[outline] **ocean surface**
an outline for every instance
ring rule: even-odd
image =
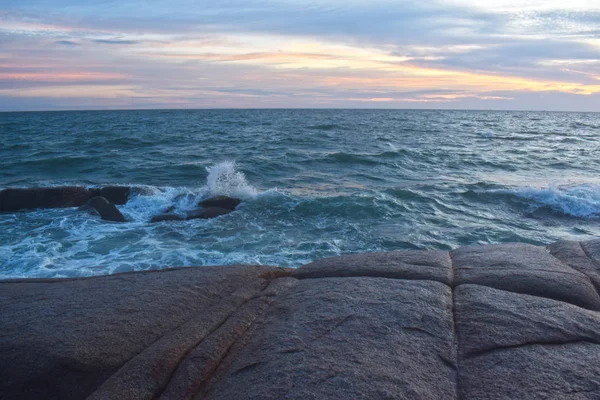
[[[67,185],[101,186],[110,184],[145,185],[151,194],[134,196],[127,205],[119,207],[129,221],[125,223],[106,222],[74,208],[26,211],[0,214],[0,278],[89,276],[176,266],[225,265],[243,263],[297,267],[312,260],[349,253],[414,249],[451,249],[458,246],[505,242],[521,242],[542,245],[561,239],[584,240],[600,237],[600,113],[372,110],[157,110],[143,111],[0,113],[0,188]],[[174,203],[180,213],[193,208],[198,199],[223,194],[244,198],[237,212],[211,220],[151,223],[150,218]]]

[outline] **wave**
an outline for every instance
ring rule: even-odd
[[[524,187],[515,189],[501,189],[496,192],[512,195],[530,202],[530,206],[534,211],[541,208],[548,208],[555,212],[565,215],[583,218],[595,218],[600,217],[600,185],[588,184],[582,184],[571,186],[552,186],[545,188]]]
[[[175,213],[183,214],[197,207],[199,201],[206,198],[218,196],[228,196],[248,200],[256,197],[260,192],[248,183],[243,172],[237,171],[235,163],[231,161],[225,161],[206,168],[208,174],[205,186],[195,190],[184,187],[155,187],[149,186],[139,194],[130,199],[121,211],[132,221],[141,222],[146,222],[156,215],[165,213],[168,208]]]
[[[326,130],[324,131],[332,130],[340,128],[343,128],[339,125],[333,124],[320,124],[318,125],[308,126],[307,129],[318,130]]]
[[[256,197],[258,191],[247,182],[243,172],[237,171],[235,162],[230,161],[226,161],[206,168],[209,174],[207,178],[207,183],[204,191],[206,195],[211,196],[221,196],[221,195],[241,198],[242,199],[248,199]]]

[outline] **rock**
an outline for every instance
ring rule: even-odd
[[[592,257],[592,252],[587,249],[589,248],[593,248],[595,242],[600,243],[598,240],[583,243],[572,241],[561,241],[551,244],[548,249],[552,255],[571,267],[589,277],[592,281],[597,289],[600,290],[600,263]]]
[[[103,197],[113,204],[122,205],[126,204],[128,200],[131,191],[131,187],[121,186],[107,186],[97,189],[90,189],[91,197]]]
[[[0,396],[3,400],[24,399],[33,400],[102,398],[125,399],[157,398],[170,380],[177,367],[186,354],[205,339],[219,340],[218,328],[252,297],[260,295],[262,288],[269,283],[262,275],[281,276],[287,272],[279,268],[255,266],[185,268],[120,274],[109,276],[80,279],[0,281]],[[254,319],[258,310],[250,310],[245,318]]]
[[[509,292],[476,285],[462,285],[455,289],[455,317],[457,333],[459,340],[459,375],[460,389],[457,397],[464,399],[562,399],[568,398],[587,399],[600,398],[600,365],[597,361],[600,357],[600,314],[563,302],[545,298]]]
[[[293,271],[284,268],[247,266],[184,268],[79,279],[0,281],[0,398],[5,399],[208,399],[464,399],[600,399],[600,312],[594,310],[597,294],[592,285],[600,251],[600,241],[582,242],[560,242],[545,248],[520,244],[509,244],[462,248],[452,251],[411,251],[352,255],[317,261]]]
[[[219,196],[211,198],[202,201],[197,204],[201,207],[208,208],[215,207],[227,209],[231,210],[235,210],[237,206],[241,203],[241,199],[237,198],[234,198],[226,196]]]
[[[138,195],[147,196],[152,195],[158,193],[158,190],[154,188],[145,186],[136,186],[131,188],[129,195],[129,196],[134,195]]]
[[[464,247],[451,252],[454,270],[454,286],[467,283],[482,285],[503,290],[549,298],[570,303],[592,310],[600,310],[600,297],[589,277],[555,258],[544,248],[526,244],[512,244]]]
[[[338,277],[355,277],[364,276],[403,279],[409,279],[434,280],[451,286],[453,273],[450,260],[449,253],[444,251],[411,251],[355,254],[323,259],[300,267],[295,271],[294,276],[300,279],[309,278]]]
[[[0,212],[11,212],[26,209],[55,208],[76,207],[83,205],[90,198],[90,192],[84,187],[69,186],[65,187],[36,188],[20,189],[16,188],[12,189],[5,189],[0,192]]]
[[[175,214],[162,214],[164,215],[153,216],[150,222],[152,223],[166,221],[182,221],[186,219],[182,216]]]
[[[97,196],[90,199],[86,205],[93,207],[100,215],[101,219],[109,221],[120,222],[126,222],[124,217],[114,204],[110,203],[105,197]]]
[[[259,321],[250,327],[243,343],[233,348],[213,377],[197,394],[198,398],[213,399],[455,399],[453,368],[455,357],[452,326],[452,293],[449,287],[438,282],[394,279],[349,277],[339,278],[306,279],[291,287],[277,298]]]
[[[186,220],[197,219],[210,219],[233,212],[231,211],[233,210],[224,208],[216,207],[207,207],[209,208],[195,210],[187,212]]]
[[[165,214],[172,213],[174,210],[175,212],[176,206],[174,205],[172,205],[168,207],[162,211]]]

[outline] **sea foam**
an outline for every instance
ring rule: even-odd
[[[249,199],[257,196],[258,191],[248,183],[243,172],[237,171],[235,162],[231,161],[226,161],[206,168],[208,175],[206,185],[201,191],[200,195],[205,197],[220,196],[226,196],[237,197],[243,199]]]
[[[206,168],[208,174],[205,185],[196,189],[181,187],[165,187],[159,188],[147,187],[151,193],[133,196],[121,210],[131,222],[148,222],[153,216],[165,213],[168,208],[172,212],[182,214],[196,208],[199,201],[213,196],[226,196],[235,197],[245,200],[254,199],[260,192],[248,183],[243,172],[237,171],[235,163],[231,161],[225,161]]]
[[[550,186],[546,188],[525,187],[509,190],[500,190],[509,194],[513,194],[521,198],[532,201],[531,206],[535,209],[543,207],[549,207],[553,210],[561,213],[567,215],[584,218],[589,218],[600,217],[600,185],[588,184],[579,184],[581,185],[559,186]]]

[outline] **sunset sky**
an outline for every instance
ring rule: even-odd
[[[212,1],[178,0],[117,1],[109,0],[2,0],[0,7],[0,111],[25,110],[153,108],[287,108],[438,108],[600,111],[600,0],[506,0],[484,1],[456,0],[424,1],[378,0],[230,0]]]

